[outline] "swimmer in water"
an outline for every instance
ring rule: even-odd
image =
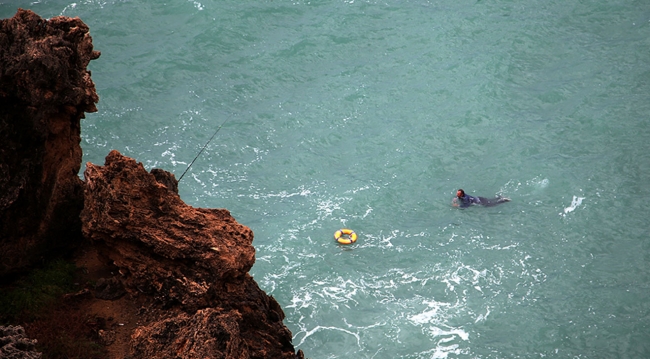
[[[493,206],[510,201],[510,199],[505,197],[497,196],[496,198],[490,199],[484,197],[472,196],[465,194],[464,189],[458,189],[457,193],[457,197],[452,200],[452,205],[456,207],[466,208],[474,204],[478,205],[482,205],[488,207]]]

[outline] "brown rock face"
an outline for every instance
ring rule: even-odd
[[[194,208],[185,204],[174,190],[177,183],[172,174],[148,173],[140,163],[113,151],[107,156],[105,166],[97,166],[89,163],[85,172],[85,202],[82,217],[84,235],[96,243],[102,255],[116,266],[130,295],[152,297],[152,304],[147,310],[147,317],[156,319],[136,329],[132,337],[132,358],[291,358],[302,357],[302,351],[296,354],[291,342],[291,332],[281,323],[285,315],[277,302],[262,291],[248,273],[254,262],[253,233],[249,228],[238,223],[227,210]]]
[[[88,287],[71,296],[80,309],[103,314],[109,300],[116,305],[106,312],[129,319],[124,331],[106,327],[96,332],[107,347],[115,342],[112,358],[124,358],[129,346],[131,359],[148,358],[192,359],[197,358],[304,358],[301,351],[295,352],[290,331],[282,324],[284,313],[274,298],[265,294],[248,273],[255,260],[252,231],[235,220],[227,210],[194,208],[185,204],[177,194],[177,182],[172,173],[161,170],[146,171],[141,164],[114,151],[107,156],[105,166],[88,165],[83,183],[78,176],[82,155],[80,144],[80,120],[86,112],[95,112],[98,99],[87,64],[100,56],[93,48],[88,28],[81,20],[59,17],[45,20],[30,11],[19,10],[13,18],[0,21],[0,277],[16,272],[43,258],[52,257],[56,249],[70,249],[79,244],[84,236],[93,244],[87,252],[94,273],[111,273],[110,277],[98,279],[92,296]],[[22,347],[32,342],[18,341]],[[11,345],[2,349],[13,350]]]
[[[12,19],[0,20],[0,276],[22,269],[38,259],[43,252],[68,248],[81,239],[81,223],[78,215],[83,205],[82,183],[78,177],[82,154],[80,146],[80,119],[84,117],[84,112],[95,112],[98,98],[87,67],[89,61],[99,57],[99,52],[94,51],[88,27],[79,19],[60,17],[44,20],[32,12],[20,9]]]

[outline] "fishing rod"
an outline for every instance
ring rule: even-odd
[[[179,183],[196,160],[201,154],[216,135],[220,130],[225,123],[233,116],[231,114],[231,116],[227,118],[224,121],[217,129],[213,134],[210,139],[206,142],[202,149],[200,150],[196,156],[188,166],[178,180]]]

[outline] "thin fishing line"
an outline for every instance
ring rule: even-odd
[[[188,166],[178,180],[179,183],[196,160],[201,154],[216,135],[227,121],[232,117],[232,115],[226,119],[217,129],[213,134],[210,139],[206,142],[202,149],[200,150],[196,156]]]

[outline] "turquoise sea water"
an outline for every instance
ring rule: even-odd
[[[296,347],[312,358],[650,358],[650,210],[650,1],[558,1],[470,0],[356,1],[106,0],[0,1],[0,17],[11,17],[18,7],[30,8],[43,17],[78,16],[90,27],[95,47],[103,55],[89,65],[100,97],[99,110],[82,121],[84,161],[100,164],[111,149],[180,176],[219,126],[224,125],[180,182],[180,196],[191,206],[225,208],[255,232],[256,262],[251,273],[263,289],[281,303]],[[457,209],[449,205],[458,187],[480,196],[504,195],[513,201],[497,207]],[[351,246],[337,245],[332,236],[338,228],[352,228],[360,238]]]

